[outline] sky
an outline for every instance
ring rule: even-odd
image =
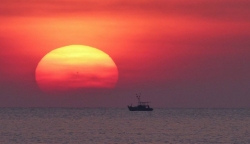
[[[2,0],[0,6],[0,107],[117,107],[122,108],[137,102],[135,95],[141,93],[141,101],[150,101],[152,107],[161,108],[250,108],[250,0],[189,0],[139,0],[135,1],[129,0],[107,0],[103,1],[93,0]],[[74,44],[90,46],[98,49],[109,55],[116,65],[119,73],[118,81],[113,89],[98,89],[92,90],[84,89],[60,95],[54,95],[43,92],[38,86],[35,77],[35,70],[40,60],[48,53],[57,48]]]

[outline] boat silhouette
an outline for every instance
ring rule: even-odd
[[[132,106],[132,103],[130,107],[129,105],[128,108],[130,111],[153,111],[153,107],[152,109],[149,105],[150,102],[141,102],[140,99],[140,95],[135,94],[137,95],[136,96],[138,100],[138,105],[136,106]]]

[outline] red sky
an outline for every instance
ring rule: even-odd
[[[250,8],[250,2],[246,0],[202,0],[157,0],[153,1],[147,0],[130,1],[114,0],[105,1],[89,0],[35,0],[7,0],[1,2],[0,7],[0,99],[0,107],[123,107],[136,101],[135,93],[142,93],[142,100],[151,101],[153,107],[188,108],[207,107],[211,108],[218,107],[250,107]],[[118,67],[119,75],[118,82],[115,88],[111,90],[102,90],[92,91],[84,90],[60,96],[53,96],[43,93],[38,87],[35,80],[35,69],[42,57],[53,49],[72,44],[80,44],[97,48],[107,53],[114,61]]]

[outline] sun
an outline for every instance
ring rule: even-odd
[[[35,75],[36,81],[38,85],[41,90],[47,93],[58,93],[75,90],[93,88],[114,88],[117,82],[118,78],[118,70],[116,65],[109,55],[98,49],[89,46],[77,45],[70,45],[59,48],[55,49],[48,53],[41,59],[36,68]]]

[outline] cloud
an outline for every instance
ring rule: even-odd
[[[87,0],[83,1],[79,0],[66,0],[62,1],[56,0],[32,0],[28,1],[20,0],[21,1],[13,0],[8,0],[1,2],[0,7],[0,15],[5,16],[44,16],[57,15],[74,14],[78,14],[82,15],[91,13],[94,14],[98,13],[101,14],[123,14],[145,16],[153,16],[157,15],[162,16],[180,16],[191,17],[208,18],[224,20],[239,20],[250,21],[250,11],[249,9],[250,5],[250,1],[245,0],[241,0],[237,1],[231,0],[226,1],[224,0],[206,0],[202,1],[196,0],[189,1],[179,0],[154,0],[156,1],[144,0],[135,1],[119,0],[100,1],[94,0]]]

